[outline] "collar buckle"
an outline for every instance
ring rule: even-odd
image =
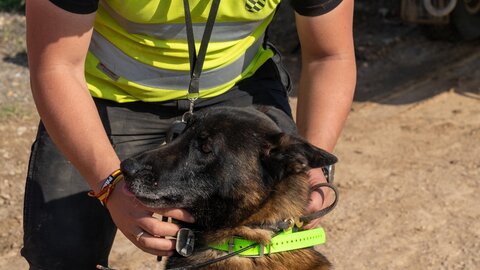
[[[286,219],[277,223],[277,227],[279,230],[283,230],[285,232],[292,230],[296,223],[296,219],[292,218],[287,218],[289,219]]]
[[[182,228],[178,231],[176,239],[176,249],[177,253],[185,257],[189,257],[193,253],[195,244],[195,235],[193,231],[187,228]]]

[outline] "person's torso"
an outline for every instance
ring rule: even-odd
[[[93,96],[113,100],[118,102],[143,101],[162,101],[186,98],[190,76],[190,63],[188,55],[188,45],[185,27],[185,14],[182,0],[101,0],[97,14],[92,41],[86,63],[86,75],[88,86]],[[220,4],[206,56],[200,83],[200,96],[205,98],[215,96],[225,92],[242,79],[250,76],[274,53],[263,48],[265,30],[272,19],[280,0],[223,0]],[[212,0],[189,0],[196,46],[198,51],[210,10]]]

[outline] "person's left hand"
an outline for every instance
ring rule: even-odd
[[[323,187],[311,192],[310,201],[306,208],[305,213],[310,214],[321,210],[330,205],[333,201],[335,196],[330,188],[326,187]],[[309,182],[309,186],[312,187],[317,184],[322,183],[326,183],[327,181],[321,168],[315,168],[308,171]],[[317,219],[313,220],[307,224],[302,228],[306,229],[311,229],[319,226],[321,218]]]

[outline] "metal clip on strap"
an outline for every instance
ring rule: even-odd
[[[187,35],[188,47],[190,63],[190,72],[191,78],[188,90],[188,98],[191,103],[189,112],[193,113],[194,102],[195,102],[199,95],[200,79],[207,50],[213,29],[213,28],[220,4],[220,0],[213,0],[202,38],[199,51],[197,56],[195,45],[195,40],[193,30],[193,24],[188,0],[184,0],[185,20]]]
[[[167,133],[166,142],[169,143],[183,132],[189,119],[193,114],[195,102],[199,97],[199,82],[208,45],[212,32],[216,16],[219,8],[220,0],[214,0],[208,17],[201,43],[200,49],[198,55],[196,54],[195,41],[193,31],[193,25],[188,0],[184,0],[185,22],[187,36],[190,66],[190,80],[187,97],[190,102],[188,111],[184,113],[181,119],[174,122]]]

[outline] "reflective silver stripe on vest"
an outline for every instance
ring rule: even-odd
[[[144,24],[132,22],[124,18],[111,8],[105,1],[100,1],[106,12],[122,27],[129,33],[134,34],[142,34],[154,37],[163,40],[187,40],[186,32],[184,23],[176,24]],[[265,21],[261,20],[260,21],[246,22],[215,22],[211,39],[213,41],[229,41],[242,39],[248,36]],[[205,27],[205,23],[194,23],[193,26],[194,36],[197,41],[200,41],[203,35]]]
[[[172,71],[153,67],[140,62],[130,57],[116,47],[102,36],[99,32],[94,31],[89,49],[90,52],[98,58],[101,64],[100,70],[113,79],[119,76],[124,78],[132,82],[149,87],[171,90],[187,90],[190,79],[190,72]],[[227,83],[231,81],[241,74],[254,58],[263,42],[263,36],[255,43],[238,59],[225,67],[203,71],[200,81],[200,90],[205,89],[210,89]],[[108,69],[108,74],[104,71]]]

